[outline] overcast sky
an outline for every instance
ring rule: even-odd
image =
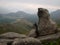
[[[37,8],[41,7],[39,8],[45,8],[49,10],[50,12],[55,10],[60,9],[60,0],[0,0],[0,13],[5,12],[12,12],[21,11],[19,10],[24,11],[25,11],[29,13],[33,13],[37,12]]]

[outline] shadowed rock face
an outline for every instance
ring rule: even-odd
[[[52,34],[56,32],[57,27],[55,23],[56,22],[54,22],[50,19],[50,15],[47,9],[42,8],[38,8],[38,16],[39,20],[38,25],[38,30],[40,31],[37,31],[41,34],[39,34],[40,36],[45,35]]]
[[[50,16],[48,10],[43,8],[38,8],[38,15],[39,19],[43,17],[44,18],[48,18]]]
[[[29,37],[31,38],[27,37],[29,38],[19,39],[15,39],[15,40],[12,45],[41,45],[41,42],[37,39],[33,38]]]
[[[35,28],[31,30],[28,35],[30,37],[34,37],[35,38],[39,37],[38,26],[36,23],[32,26]]]

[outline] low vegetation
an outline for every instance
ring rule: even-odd
[[[43,42],[43,45],[60,45],[60,38],[58,39],[57,39],[53,41],[52,40],[47,42],[48,41]]]
[[[27,24],[30,22],[24,22],[26,21],[22,22],[24,21],[18,22],[19,21],[8,24],[4,23],[6,24],[0,24],[0,34],[7,32],[16,32],[22,34],[27,34],[32,28],[31,24]]]

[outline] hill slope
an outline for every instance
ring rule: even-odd
[[[32,29],[32,23],[28,22],[27,20],[21,19],[22,20],[18,20],[9,24],[0,24],[0,33],[8,32],[12,32],[23,33],[25,34],[26,33],[30,30]]]

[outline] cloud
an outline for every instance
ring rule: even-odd
[[[3,3],[1,2],[0,6],[4,7],[8,7],[13,8],[11,7],[15,8],[19,8],[23,7],[24,8],[35,9],[39,7],[45,8],[56,9],[60,9],[60,6],[54,6],[41,4],[35,4],[27,3],[23,3],[11,2],[5,2]]]
[[[54,9],[52,10],[60,9],[60,6],[55,6],[44,4],[39,4],[31,3],[27,3],[19,2],[21,3],[17,2],[7,2],[9,1],[5,2],[1,1],[3,2],[0,2],[0,7],[4,7],[12,11],[23,10],[28,11],[28,9],[31,13],[32,10],[32,12],[37,10],[37,8],[45,8],[49,10],[51,10]]]
[[[29,3],[40,4],[45,4],[57,6],[60,6],[60,0],[0,0],[0,2],[13,2],[24,3]]]

